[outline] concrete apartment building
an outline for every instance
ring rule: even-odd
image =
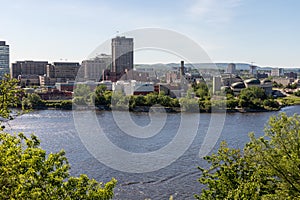
[[[4,76],[3,75],[7,73],[8,74],[10,70],[9,69],[9,45],[7,45],[5,41],[0,41],[0,78]]]
[[[271,71],[271,76],[276,77],[283,76],[284,75],[284,71],[283,68],[273,68]]]
[[[46,67],[48,64],[48,62],[46,61],[18,61],[14,63],[12,63],[11,70],[11,77],[14,78],[18,78],[21,74],[21,76],[26,75],[41,75],[41,76],[46,74]]]
[[[236,72],[236,65],[233,63],[229,63],[231,64],[228,64],[226,71],[226,73],[235,74]]]
[[[80,64],[76,62],[55,62],[52,64],[48,64],[46,67],[46,75],[51,79],[55,79],[55,82],[62,82],[73,81],[75,80],[80,67]]]
[[[85,80],[98,81],[101,79],[103,71],[111,66],[112,62],[112,57],[111,55],[101,54],[96,57],[92,59],[82,61],[82,65],[81,63],[82,68],[84,68],[84,78]]]
[[[221,76],[214,76],[213,79],[213,94],[216,94],[217,91],[220,91],[222,86],[223,86],[222,81],[222,80]]]

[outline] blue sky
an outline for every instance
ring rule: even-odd
[[[121,33],[144,27],[153,27],[172,30],[182,34],[197,42],[207,53],[213,62],[253,62],[261,66],[288,67],[300,67],[300,33],[300,1],[296,0],[185,0],[153,0],[149,1],[135,0],[112,0],[108,1],[100,0],[13,0],[0,0],[1,9],[0,16],[0,40],[5,40],[10,45],[11,55],[11,62],[18,60],[40,60],[57,61],[61,59],[71,61],[80,61],[84,59],[101,43],[115,36],[117,30]],[[135,63],[170,62],[171,60],[161,58],[157,59],[136,56]]]

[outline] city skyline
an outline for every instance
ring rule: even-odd
[[[12,2],[0,2],[5,9],[0,13],[0,23],[2,27],[0,34],[0,39],[10,45],[10,63],[20,60],[48,60],[52,62],[61,60],[78,61],[85,60],[88,56],[99,44],[116,36],[119,30],[119,34],[142,27],[154,27],[173,30],[187,36],[198,43],[207,53],[213,62],[254,63],[259,66],[284,67],[300,67],[300,61],[297,54],[300,49],[298,45],[300,40],[298,36],[300,15],[297,11],[300,2],[296,1],[283,2],[278,0],[272,1],[256,1],[234,0],[216,1],[218,0],[170,1],[158,2],[160,1],[142,2],[134,0],[125,2],[119,1],[95,1],[91,0],[85,1],[54,1],[42,2],[31,0],[25,2],[19,0]],[[175,62],[179,60],[169,55],[160,56],[160,52],[151,54],[138,52],[135,57],[135,63],[164,63]]]

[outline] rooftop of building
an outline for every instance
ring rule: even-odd
[[[0,41],[0,46],[7,46],[8,47],[10,45],[6,45],[6,42],[4,41]]]
[[[265,79],[261,80],[262,85],[263,84],[268,83],[272,83],[272,81],[268,79]]]
[[[260,80],[259,80],[255,78],[250,78],[252,79],[248,79],[244,81],[246,84],[260,84]]]
[[[243,83],[245,82],[238,82],[234,83],[230,86],[233,88],[246,88],[245,84]]]
[[[80,66],[80,63],[76,62],[53,62],[53,65],[58,66],[62,66],[71,65]]]

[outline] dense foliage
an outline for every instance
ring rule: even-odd
[[[79,177],[70,177],[69,172],[70,167],[69,165],[64,151],[47,155],[45,150],[44,150],[39,147],[40,142],[33,134],[30,139],[21,134],[17,135],[11,135],[7,133],[0,133],[0,140],[0,199],[102,199],[104,200],[113,198],[113,189],[117,181],[114,179],[104,185],[92,179],[89,179],[86,175],[82,175]]]
[[[198,199],[230,199],[234,200],[243,199],[299,199],[300,197],[300,135],[300,115],[295,115],[289,118],[284,112],[279,115],[271,117],[268,124],[265,129],[265,136],[256,139],[253,134],[250,134],[250,142],[246,144],[243,150],[231,148],[229,148],[224,141],[219,148],[218,152],[204,158],[210,165],[209,169],[199,168],[202,173],[199,182],[207,186],[200,195],[194,195]]]
[[[261,109],[263,105],[263,101],[268,98],[267,97],[263,89],[259,87],[247,87],[249,88],[242,89],[239,95],[239,106],[243,108]]]
[[[107,91],[105,86],[100,85],[96,87],[93,97],[95,100],[94,102],[96,106],[103,106],[110,107],[116,109],[134,109],[135,107],[142,106],[149,106],[160,105],[166,107],[178,107],[180,106],[179,101],[178,99],[169,97],[169,96],[162,94],[152,93],[145,95],[135,95],[127,96],[125,95],[121,92],[115,92]]]
[[[0,116],[4,118],[11,118],[11,109],[9,108],[16,107],[20,102],[20,91],[17,87],[18,82],[15,78],[11,80],[9,75],[5,75],[2,79],[0,85]]]
[[[300,89],[296,91],[294,93],[295,96],[300,97]]]
[[[206,83],[205,82],[201,82],[197,84],[193,84],[193,88],[196,96],[197,97],[201,100],[209,99],[210,98],[210,94],[209,89]]]
[[[41,98],[38,94],[32,93],[33,94],[28,94],[22,98],[22,108],[25,109],[37,109],[44,108],[45,106],[45,102],[43,102]]]
[[[250,87],[242,89],[239,95],[235,96],[233,92],[230,88],[226,88],[222,91],[218,93],[217,98],[211,97],[208,86],[204,83],[197,84],[193,84],[192,87],[187,92],[186,96],[179,98],[172,98],[162,92],[158,94],[155,92],[145,95],[126,95],[121,92],[114,92],[106,90],[106,86],[102,85],[97,86],[95,90],[91,90],[90,86],[82,84],[78,84],[74,90],[74,93],[72,101],[68,100],[53,101],[44,101],[36,94],[28,94],[23,98],[22,103],[23,108],[32,108],[37,109],[51,107],[65,109],[72,109],[72,104],[75,106],[96,106],[102,109],[137,110],[140,110],[140,107],[163,106],[175,111],[181,110],[191,112],[208,112],[225,109],[230,110],[242,109],[249,110],[279,110],[281,106],[291,105],[291,102],[283,100],[276,100],[271,96],[266,96],[264,89],[257,87]],[[299,95],[296,91],[295,96]]]
[[[126,96],[120,92],[116,92],[106,91],[105,86],[99,86],[95,89],[95,93],[91,96],[95,99],[95,106],[104,106],[113,108],[118,109],[133,109],[139,106],[147,106],[160,105],[166,107],[172,108],[181,107],[183,111],[196,112],[211,112],[212,109],[216,110],[221,109],[228,109],[233,110],[237,108],[241,108],[263,110],[277,110],[280,108],[280,104],[275,100],[271,97],[268,97],[263,89],[259,87],[252,87],[246,88],[241,90],[240,94],[236,98],[233,94],[233,92],[229,87],[225,92],[226,99],[211,99],[210,93],[208,88],[205,83],[201,83],[197,84],[193,84],[192,90],[188,90],[187,95],[178,99],[176,98],[172,98],[164,94],[163,92],[159,94],[155,93],[151,93],[146,95],[138,95]],[[192,93],[195,94],[196,98],[193,97]]]

